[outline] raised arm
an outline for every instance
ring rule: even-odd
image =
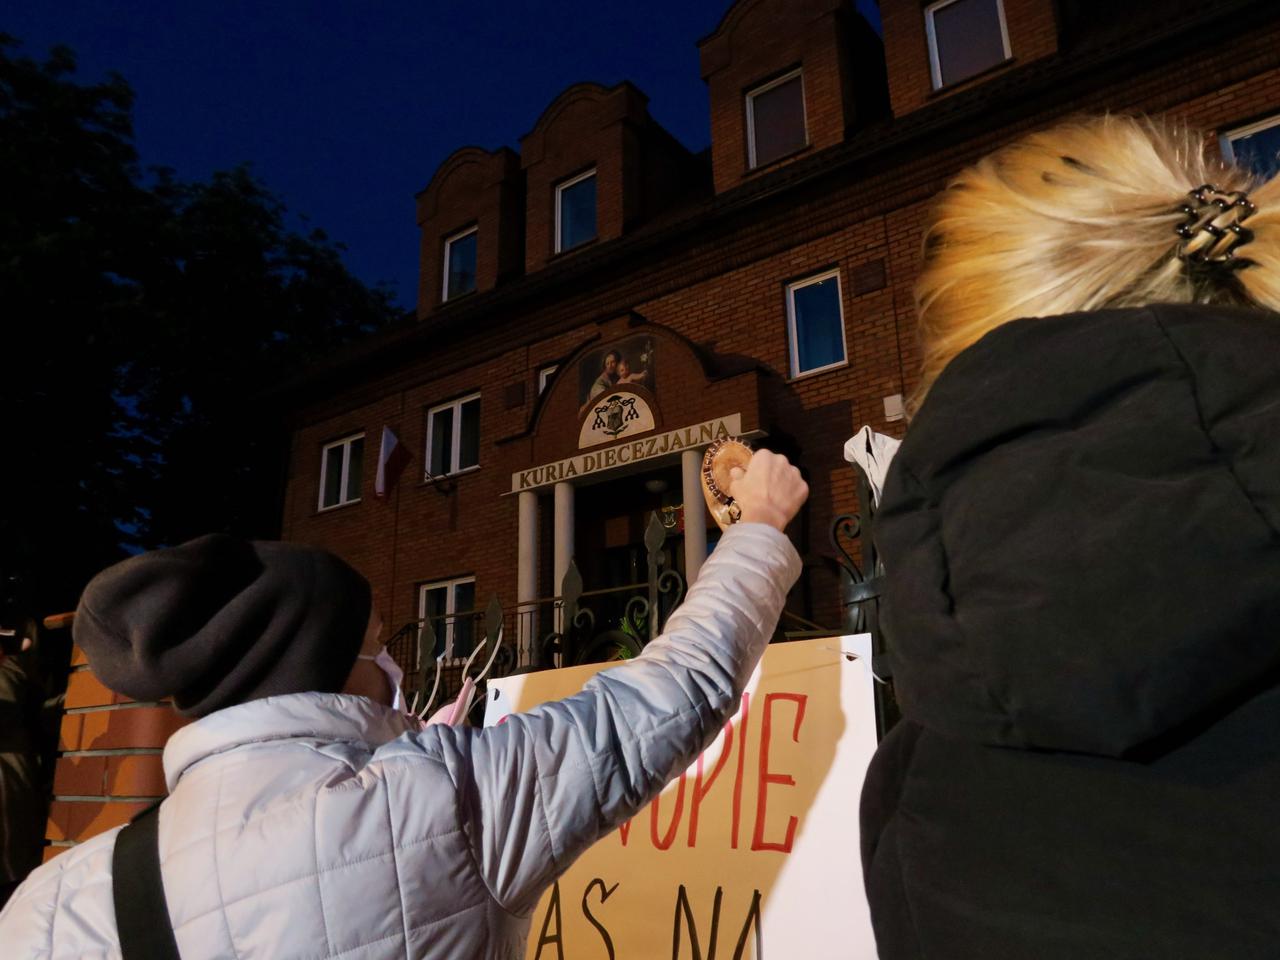
[[[734,713],[743,689],[776,626],[787,594],[800,573],[800,558],[782,530],[807,496],[807,487],[783,457],[758,452],[745,475],[737,478],[732,491],[743,510],[743,522],[728,531],[702,569],[685,602],[669,619],[664,634],[646,646],[640,657],[595,675],[578,695],[512,716],[500,726],[479,731],[458,731],[457,747],[469,755],[460,765],[459,797],[476,846],[479,865],[496,899],[516,913],[531,908],[539,894],[592,843],[635,814],[696,758]]]

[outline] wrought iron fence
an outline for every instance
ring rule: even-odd
[[[405,671],[403,689],[409,704],[417,710],[423,709],[434,692],[433,709],[454,698],[462,687],[464,667],[473,654],[485,664],[493,656],[492,675],[501,676],[514,670],[514,653],[506,643],[502,608],[495,596],[484,611],[474,610],[410,621],[402,625],[387,643],[389,652]]]
[[[556,596],[521,602],[508,612],[495,595],[484,611],[474,610],[406,622],[387,643],[390,652],[405,671],[405,695],[421,709],[433,695],[432,710],[456,697],[462,686],[464,668],[472,654],[481,665],[494,657],[488,676],[499,677],[518,672],[629,658],[637,655],[646,643],[658,636],[667,618],[683,598],[687,586],[679,571],[665,565],[663,549],[668,530],[656,513],[651,515],[644,536],[648,577],[640,582],[586,591],[577,562],[572,560]]]
[[[892,691],[891,674],[879,621],[879,603],[885,572],[869,532],[874,518],[875,506],[867,476],[855,463],[852,467],[856,474],[859,513],[843,514],[835,518],[830,529],[830,540],[838,555],[837,563],[840,568],[840,597],[843,628],[851,633],[871,633],[873,654],[872,671],[878,682],[876,686],[876,708],[878,732],[881,737],[900,716]],[[855,551],[861,559],[861,563],[854,558]]]
[[[521,602],[508,611],[495,595],[485,608],[406,622],[388,642],[389,651],[405,670],[405,694],[420,709],[433,698],[432,710],[455,698],[463,684],[463,671],[473,653],[482,665],[494,658],[487,676],[502,677],[513,673],[631,658],[660,633],[667,619],[684,597],[687,585],[678,570],[665,565],[663,548],[669,531],[656,513],[651,515],[644,536],[648,577],[640,582],[586,591],[577,562],[572,560],[557,595]],[[866,477],[856,466],[859,512],[836,516],[829,531],[840,573],[841,630],[853,633],[870,632],[873,640],[873,671],[880,680],[890,679],[879,623],[879,600],[884,574],[871,538],[865,535],[875,512]],[[789,611],[783,612],[787,638],[828,635],[834,632]],[[890,686],[877,684],[877,722],[882,735],[899,715]]]
[[[554,631],[543,637],[534,662],[537,666],[569,665],[629,658],[636,655],[646,643],[657,637],[667,618],[683,598],[686,588],[685,580],[675,568],[665,568],[663,548],[668,530],[655,512],[651,515],[644,534],[647,574],[645,581],[586,591],[577,564],[572,562],[564,578],[558,604]]]

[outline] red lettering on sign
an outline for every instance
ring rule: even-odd
[[[742,791],[744,775],[745,753],[747,738],[750,707],[750,692],[744,692],[742,696],[742,704],[739,737],[739,748],[733,799],[733,807],[731,823],[731,849],[737,849],[739,833]]]
[[[705,754],[699,755],[697,762],[695,781],[692,793],[688,842],[689,848],[696,846],[699,812],[701,803],[711,788],[729,758],[732,751],[734,738],[733,729],[733,719],[724,726],[724,745],[710,775],[704,783],[703,776]]]
[[[765,696],[762,724],[760,760],[756,816],[751,849],[790,852],[798,820],[794,815],[789,818],[785,839],[782,843],[766,842],[763,837],[767,809],[768,789],[769,784],[795,786],[795,779],[787,774],[774,774],[769,771],[769,750],[772,732],[772,705],[779,700],[790,700],[797,704],[792,736],[793,742],[798,743],[798,733],[804,717],[807,695],[790,693],[770,693]]]
[[[658,826],[660,797],[655,797],[651,804],[651,815],[650,819],[651,839],[656,849],[663,850],[669,849],[673,843],[677,832],[682,814],[687,774],[682,773],[679,779],[674,810],[668,829],[660,840],[658,834]]]

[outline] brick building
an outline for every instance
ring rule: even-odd
[[[911,292],[928,201],[959,168],[1020,133],[1078,111],[1137,110],[1174,113],[1212,132],[1222,150],[1262,164],[1280,145],[1280,17],[1272,3],[1091,0],[881,0],[882,39],[846,0],[737,0],[697,49],[711,105],[711,149],[694,156],[659,126],[635,86],[574,85],[555,98],[513,149],[461,148],[439,167],[417,199],[422,269],[416,319],[349,353],[297,386],[283,536],[335,548],[369,575],[388,624],[432,620],[438,653],[461,657],[474,639],[464,614],[500,597],[509,632],[524,644],[551,626],[547,607],[574,558],[587,592],[645,580],[644,523],[656,511],[669,531],[661,549],[666,567],[692,575],[715,538],[695,493],[699,450],[719,432],[744,433],[793,456],[807,472],[813,495],[794,532],[807,565],[784,627],[839,625],[837,572],[828,533],[835,515],[856,510],[854,476],[841,457],[842,444],[861,424],[899,434],[901,397],[911,390],[917,362]],[[373,497],[378,446],[385,426],[413,453],[414,461],[385,501]],[[595,626],[620,626],[623,611],[614,607]]]
[[[1209,131],[1224,154],[1272,170],[1280,147],[1280,11],[1268,0],[880,0],[882,40],[845,0],[737,0],[696,48],[711,105],[711,148],[694,156],[655,122],[635,86],[574,85],[554,99],[514,150],[461,148],[439,167],[417,198],[422,267],[417,318],[333,359],[291,390],[292,436],[282,536],[333,548],[369,576],[388,624],[408,626],[394,649],[410,670],[433,659],[417,653],[420,618],[433,625],[436,652],[459,663],[477,636],[471,612],[499,597],[507,630],[527,662],[535,639],[558,626],[554,601],[573,557],[587,593],[597,632],[620,626],[637,582],[647,581],[646,518],[661,517],[664,568],[690,575],[716,538],[698,501],[694,468],[708,439],[721,432],[746,433],[792,456],[808,473],[812,499],[793,530],[807,566],[783,628],[838,627],[838,576],[828,532],[836,515],[857,510],[853,474],[841,457],[842,442],[861,424],[899,434],[898,398],[911,391],[918,362],[911,295],[927,204],[955,171],[1013,137],[1078,111],[1172,112]],[[80,664],[69,687],[47,855],[122,821],[163,789],[159,749],[179,720],[169,709],[112,695]],[[373,495],[383,428],[393,430],[414,458],[385,500]]]
[[[1076,111],[1143,110],[1175,113],[1217,133],[1224,149],[1252,158],[1275,154],[1273,115],[1280,111],[1280,18],[1264,3],[1099,3],[1094,0],[882,0],[883,40],[842,0],[738,0],[697,47],[711,105],[711,150],[692,156],[648,115],[644,95],[633,86],[574,85],[554,99],[514,151],[462,148],[443,163],[418,197],[422,276],[416,321],[339,360],[299,387],[283,536],[333,547],[367,572],[389,624],[433,619],[440,652],[462,655],[471,642],[460,616],[498,595],[514,631],[525,639],[547,625],[531,602],[556,595],[572,557],[589,592],[642,580],[644,519],[657,510],[673,531],[663,548],[667,564],[694,573],[707,548],[703,521],[684,525],[701,446],[724,430],[763,438],[804,464],[813,498],[796,530],[807,568],[790,608],[806,620],[837,625],[836,572],[827,533],[835,515],[855,509],[853,476],[841,458],[841,443],[863,422],[888,433],[902,430],[898,407],[917,365],[910,293],[927,201],[958,168],[1018,133]],[[371,496],[382,427],[393,429],[416,462],[384,503]]]

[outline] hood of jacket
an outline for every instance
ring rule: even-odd
[[[1017,321],[998,328],[953,360],[936,382],[892,464],[873,532],[886,569],[883,621],[903,713],[934,730],[995,745],[1121,756],[1158,746],[1211,721],[1275,678],[1280,651],[1280,316],[1260,311],[1165,305]]]
[[[418,728],[405,713],[361,696],[313,692],[258,699],[216,711],[176,731],[165,744],[163,759],[167,788],[172,793],[186,772],[204,760],[246,745],[299,740],[333,746],[334,751],[353,746],[358,752],[372,753],[376,748]]]

